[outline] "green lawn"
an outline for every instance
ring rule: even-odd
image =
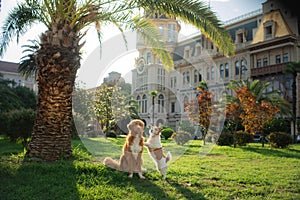
[[[253,143],[245,147],[227,147],[215,146],[210,153],[205,156],[199,156],[202,141],[194,141],[186,147],[184,154],[169,165],[167,180],[163,180],[156,170],[149,170],[145,175],[147,180],[140,180],[136,174],[132,179],[127,178],[127,174],[106,168],[98,159],[87,153],[80,140],[73,140],[74,150],[72,160],[53,163],[31,163],[23,161],[24,151],[20,144],[11,143],[0,137],[0,200],[25,199],[31,200],[35,199],[48,200],[46,199],[64,200],[89,199],[93,200],[100,199],[129,199],[136,200],[145,199],[149,200],[154,199],[165,200],[172,199],[214,199],[218,200],[223,199],[258,199],[273,199],[277,200],[292,199],[300,199],[300,145],[292,145],[287,149],[277,149],[271,148],[267,145],[263,148],[258,144]],[[113,144],[121,148],[123,138],[108,140]],[[171,142],[164,142],[164,146],[171,146]]]

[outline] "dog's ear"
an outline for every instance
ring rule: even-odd
[[[133,123],[131,121],[128,125],[127,123],[127,128],[130,132],[131,131]]]

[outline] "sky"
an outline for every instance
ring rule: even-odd
[[[267,0],[202,0],[209,4],[211,8],[216,14],[219,19],[223,22],[256,10],[261,8],[263,6],[261,4]],[[108,73],[112,71],[116,71],[120,72],[127,82],[131,82],[130,72],[134,67],[134,60],[138,55],[137,51],[133,47],[130,51],[122,50],[120,55],[115,55],[115,58],[110,58],[110,62],[105,62],[106,66],[102,69],[98,76],[98,81],[104,79],[102,78],[107,77]],[[0,60],[12,62],[19,62],[22,55],[22,45],[27,44],[29,39],[37,39],[40,33],[45,30],[44,26],[40,25],[34,25],[31,30],[27,32],[24,36],[21,36],[18,43],[17,43],[15,38],[10,44],[9,47],[4,55],[0,59]],[[95,32],[91,30],[87,35],[87,40],[84,48],[83,49],[83,59],[82,64],[88,61],[86,61],[95,51],[99,46],[98,40]],[[15,0],[1,0],[0,21],[0,25],[2,28],[3,21],[8,13],[19,1]],[[103,43],[108,45],[120,34],[115,28],[111,27],[103,27],[104,36],[103,39]],[[196,32],[197,30],[190,25],[182,25],[180,33],[182,35],[187,36]],[[109,51],[113,52],[117,50],[115,45],[112,48],[110,44]]]

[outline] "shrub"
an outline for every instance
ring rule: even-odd
[[[176,144],[181,145],[183,145],[188,142],[191,138],[191,134],[189,132],[183,131],[176,131],[178,132],[174,132],[172,135],[172,139],[174,139],[176,143]]]
[[[174,132],[174,130],[170,128],[165,128],[161,130],[161,134],[166,140],[171,137]]]
[[[221,133],[221,134],[217,142],[218,145],[223,146],[230,146],[234,144],[234,140],[233,135],[232,133],[225,132]]]
[[[26,146],[28,142],[28,138],[30,138],[33,130],[33,128],[35,117],[35,111],[31,109],[19,109],[21,110],[16,110],[10,111],[5,114],[6,119],[5,122],[5,134],[9,137],[11,141],[15,142],[18,140],[22,140],[23,147],[24,146]]]
[[[195,134],[196,129],[195,128],[190,122],[191,121],[186,120],[184,121],[182,121],[179,126],[179,130],[184,131],[186,131],[192,135]]]
[[[111,131],[110,131],[106,133],[106,137],[117,138],[117,134],[115,132]]]
[[[238,145],[239,146],[245,146],[245,145],[253,140],[253,136],[250,133],[242,131],[237,131],[233,134],[234,146]]]
[[[288,147],[288,145],[292,143],[292,137],[286,133],[282,132],[274,132],[270,133],[267,137],[267,139],[272,147],[279,148],[284,148]]]

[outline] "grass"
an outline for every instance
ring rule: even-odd
[[[73,159],[66,161],[59,161],[55,163],[29,163],[23,160],[25,152],[20,144],[11,143],[0,137],[0,200],[23,199],[36,200],[59,199],[68,199],[72,200],[87,199],[95,200],[102,199],[130,199],[134,200],[141,199],[154,200],[185,199],[190,200],[197,199],[243,199],[256,200],[267,199],[300,199],[300,144],[292,145],[287,149],[278,149],[270,148],[267,144],[263,149],[260,144],[254,143],[244,147],[235,148],[231,147],[214,146],[211,152],[205,156],[199,156],[202,141],[192,141],[182,156],[170,164],[166,180],[162,180],[157,171],[151,170],[145,173],[147,180],[140,180],[136,174],[132,179],[127,178],[127,174],[107,168],[96,158],[101,154],[99,149],[93,157],[85,148],[80,140],[73,140]],[[109,143],[116,145],[109,150],[115,150],[122,145],[124,139],[110,139]],[[174,144],[169,142],[164,142],[164,146],[170,147]],[[96,145],[101,139],[88,141]]]

